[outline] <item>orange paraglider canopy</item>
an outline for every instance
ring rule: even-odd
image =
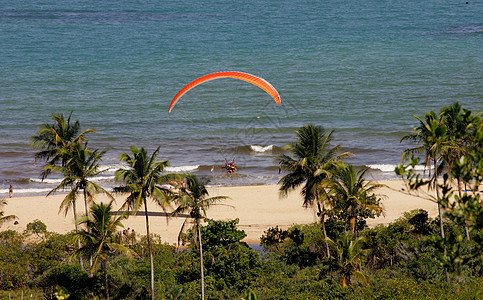
[[[247,73],[232,71],[225,72],[217,72],[206,75],[196,79],[185,86],[177,93],[171,102],[169,109],[169,113],[181,97],[190,90],[195,87],[205,82],[216,79],[223,78],[233,78],[245,81],[259,87],[267,92],[274,99],[277,104],[281,103],[280,97],[278,93],[274,87],[270,83],[265,80],[261,78]]]

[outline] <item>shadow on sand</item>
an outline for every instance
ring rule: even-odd
[[[120,215],[126,212],[130,214],[129,215],[141,216],[145,216],[146,215],[144,211],[138,211],[137,214],[132,213],[134,212],[126,211],[118,211],[111,214],[116,215]],[[169,217],[170,215],[170,213],[160,212],[148,212],[148,216],[158,216]],[[188,218],[191,216],[188,214],[179,214],[175,217],[179,217]]]

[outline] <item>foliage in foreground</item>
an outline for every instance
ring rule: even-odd
[[[474,252],[475,241],[465,241],[464,252],[470,258],[459,272],[451,272],[452,284],[445,283],[444,271],[438,261],[438,251],[429,240],[439,229],[438,221],[427,217],[427,211],[415,210],[389,225],[364,230],[359,234],[360,251],[371,250],[363,256],[356,255],[369,285],[361,284],[351,278],[351,285],[345,288],[340,284],[344,274],[341,262],[324,259],[325,241],[320,229],[321,224],[298,225],[286,230],[279,229],[267,231],[263,239],[265,248],[274,250],[263,256],[240,242],[246,234],[236,228],[237,220],[222,221],[210,220],[201,227],[206,247],[204,252],[206,291],[207,299],[241,299],[250,290],[261,299],[427,299],[431,298],[454,299],[478,299],[477,292],[483,288],[483,255]],[[65,293],[71,295],[69,299],[102,297],[105,293],[103,274],[89,276],[70,256],[77,250],[73,234],[63,235],[47,233],[39,239],[26,238],[30,233],[21,234],[11,231],[0,232],[0,285],[2,290],[31,289],[42,291],[46,297],[53,297],[55,293]],[[156,298],[177,299],[200,299],[200,276],[199,253],[194,245],[183,251],[177,251],[175,246],[164,244],[159,237],[153,236],[152,241],[154,260]],[[139,253],[139,257],[130,260],[121,256],[113,258],[107,268],[110,294],[113,299],[148,299],[150,287],[150,265],[146,236],[133,243],[129,241],[124,245]],[[459,232],[465,232],[463,228],[447,222],[445,228]],[[331,245],[334,255],[343,249],[343,244],[336,242]],[[472,231],[472,240],[477,240],[476,235],[483,236],[483,232]],[[266,239],[269,232],[275,232],[278,238]],[[342,237],[335,236],[334,242]],[[355,260],[356,271],[359,262]]]
[[[398,174],[405,178],[411,191],[416,191],[425,186],[436,191],[435,201],[440,211],[439,218],[432,220],[424,210],[414,210],[391,224],[370,229],[366,227],[364,219],[380,212],[376,207],[379,200],[371,192],[366,195],[337,193],[335,183],[343,182],[344,178],[336,176],[344,165],[338,162],[334,167],[321,168],[316,155],[304,152],[299,164],[288,156],[281,166],[292,171],[294,181],[287,182],[289,188],[310,182],[312,193],[305,193],[308,206],[317,205],[322,222],[302,226],[296,225],[286,231],[277,227],[269,229],[261,239],[263,247],[269,252],[262,256],[240,241],[246,234],[236,228],[237,221],[208,221],[208,225],[198,229],[206,252],[201,252],[192,242],[187,251],[179,251],[173,246],[165,244],[156,236],[141,237],[140,241],[131,239],[123,244],[140,255],[132,260],[111,253],[100,278],[99,274],[87,272],[71,259],[77,248],[71,234],[63,235],[49,233],[43,223],[38,220],[28,225],[23,235],[13,231],[0,232],[0,290],[24,289],[42,290],[45,298],[94,299],[110,293],[113,299],[147,299],[151,296],[162,299],[200,299],[200,268],[205,267],[206,296],[211,299],[318,299],[481,299],[483,287],[483,209],[479,192],[483,174],[483,123],[479,115],[474,115],[457,104],[441,110],[439,115],[433,112],[427,113],[409,139],[419,143],[416,148],[408,149],[408,154],[420,151],[424,154],[425,163],[434,167],[431,179],[424,179],[413,171],[418,159],[412,156],[408,165],[398,166]],[[65,126],[47,127],[46,136],[39,133],[48,163],[52,165],[68,165],[68,155],[63,155],[62,148],[72,152],[73,145],[68,137],[60,138]],[[139,189],[132,185],[123,186],[124,192],[142,194],[143,188]],[[140,205],[146,207],[146,197],[136,197]],[[62,118],[54,119],[60,125],[70,125]],[[328,200],[327,211],[321,200]],[[442,183],[435,180],[442,174]],[[157,200],[168,200],[163,196]],[[310,164],[301,164],[313,160]]]

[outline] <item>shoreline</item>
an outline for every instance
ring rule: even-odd
[[[243,241],[250,243],[259,243],[260,237],[268,228],[278,226],[284,230],[295,224],[308,224],[317,221],[315,209],[302,207],[302,199],[297,190],[280,199],[278,191],[279,185],[253,185],[249,186],[208,187],[209,196],[227,196],[231,198],[219,203],[222,205],[214,205],[207,210],[207,218],[224,221],[239,218],[238,229],[244,230],[247,235]],[[63,212],[59,212],[59,206],[66,194],[57,194],[50,196],[35,196],[6,198],[7,204],[4,208],[5,215],[15,214],[18,218],[18,224],[14,226],[13,222],[8,222],[1,227],[1,231],[11,229],[23,233],[27,224],[37,219],[46,224],[48,232],[65,233],[74,230],[74,220],[72,210],[65,216]],[[377,190],[377,194],[383,196],[382,203],[385,210],[384,215],[373,219],[367,219],[367,224],[371,227],[381,224],[388,224],[402,216],[404,212],[420,208],[427,210],[430,217],[438,216],[437,206],[434,202],[404,193],[401,189],[405,188],[403,179],[376,181],[387,186]],[[166,218],[162,209],[156,206],[152,202],[148,202],[148,211],[153,214],[149,219],[151,232],[160,236],[162,241],[171,244],[176,244],[179,231],[186,218],[182,217]],[[134,229],[137,234],[146,235],[145,217],[142,213],[136,216],[131,216],[122,222],[125,228]],[[117,210],[122,204],[125,197],[117,195],[113,208]],[[77,199],[78,216],[85,212],[83,200]],[[102,193],[95,198],[95,202],[109,202],[108,197]]]

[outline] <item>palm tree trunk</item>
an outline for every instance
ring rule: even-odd
[[[88,216],[89,214],[88,206],[87,201],[87,196],[85,188],[83,190],[84,201],[85,207],[85,215]]]
[[[205,299],[204,282],[204,266],[203,259],[202,242],[200,228],[198,221],[197,223],[198,231],[198,235],[200,250],[200,255],[201,281],[202,299],[203,300]]]
[[[467,225],[463,226],[465,227],[465,231],[466,235],[468,241],[470,241],[470,239],[469,230]]]
[[[443,218],[442,209],[440,201],[440,197],[438,185],[437,180],[437,166],[436,159],[434,159],[434,187],[436,189],[436,193],[438,201],[438,209],[440,221],[440,233],[443,240],[445,237],[443,222]],[[444,270],[447,283],[450,283],[450,280],[448,271],[446,267],[445,266]],[[444,257],[445,255],[446,257],[447,253],[446,245],[444,245]]]
[[[461,200],[462,196],[461,189],[462,188],[461,186],[461,182],[460,178],[457,178],[458,193]],[[470,241],[469,230],[467,225],[466,224],[464,225],[466,237],[468,241]]]
[[[318,197],[316,198],[319,212],[319,214],[321,217],[322,228],[324,236],[326,248],[327,253],[327,257],[330,258],[331,256],[329,244],[327,241],[327,235],[325,225],[325,209],[322,205],[322,209],[320,204],[318,201]]]
[[[341,285],[343,288],[348,287],[350,283],[350,279],[346,279],[348,278],[344,275],[343,274],[341,281]]]
[[[351,216],[349,220],[350,229],[351,231],[355,236],[356,238],[356,220],[355,216]]]
[[[151,241],[149,229],[148,212],[146,199],[144,199],[145,214],[146,220],[147,238],[149,251],[150,259],[151,280],[151,299],[153,300],[155,299],[154,290],[154,270],[153,257]]]
[[[83,192],[85,208],[85,214],[87,217],[89,212],[88,209],[87,200],[87,196],[85,188],[83,188]],[[92,260],[92,256],[90,256],[89,259],[89,265],[91,269],[93,264]]]
[[[74,218],[75,230],[77,232],[79,232],[77,221],[76,204],[75,198],[73,202],[73,214]],[[82,270],[84,270],[83,261],[82,257],[79,254],[79,262]],[[78,243],[78,249],[80,249],[81,248],[81,244],[80,239],[77,239]]]
[[[109,291],[108,278],[106,262],[104,260],[103,262],[103,269],[105,276],[105,284],[106,294],[107,300],[111,299],[110,298]]]

